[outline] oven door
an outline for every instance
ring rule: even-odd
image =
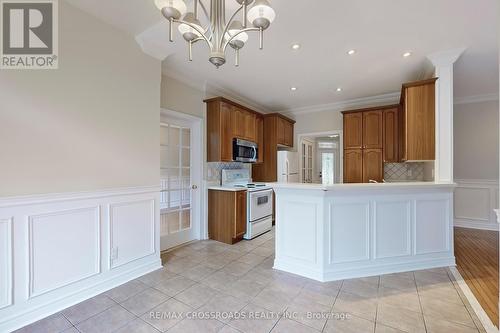
[[[249,192],[248,197],[249,195],[248,219],[250,223],[268,216],[272,215],[273,209],[273,203],[272,196],[273,192],[272,188],[267,190]]]
[[[236,161],[248,163],[253,163],[257,162],[258,155],[258,151],[257,144],[253,142],[235,138],[233,141],[233,160]]]

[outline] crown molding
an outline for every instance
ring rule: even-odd
[[[400,97],[400,92],[395,92],[391,93],[374,96],[366,97],[331,103],[290,109],[279,111],[279,113],[297,115],[307,114],[328,111],[342,111],[359,108],[373,106],[381,106],[386,105],[395,104],[399,103]]]
[[[466,48],[456,48],[458,49],[453,49],[441,51],[436,52],[428,55],[427,58],[431,61],[434,66],[445,66],[454,64],[463,53],[465,52]]]
[[[206,82],[205,87],[205,94],[207,98],[216,97],[223,97],[258,112],[266,114],[272,112],[264,106],[240,95],[232,90],[223,87],[219,85],[214,83]]]
[[[499,94],[497,93],[492,93],[490,94],[477,95],[471,96],[461,97],[457,97],[453,100],[455,105],[460,105],[477,103],[493,101],[498,101],[499,99]]]

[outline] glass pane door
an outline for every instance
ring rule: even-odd
[[[192,228],[191,217],[191,128],[169,123],[162,123],[160,127],[160,183],[161,187],[160,202],[160,207],[161,223],[160,234],[162,241],[162,248],[175,246],[189,240]]]

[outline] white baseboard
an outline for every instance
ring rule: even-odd
[[[461,275],[456,267],[450,267],[450,270],[458,284],[463,293],[469,302],[472,308],[481,322],[487,333],[497,333],[500,331],[494,325],[484,310],[481,306],[476,298]]]
[[[444,257],[446,258],[424,259],[419,259],[413,258],[406,262],[386,264],[379,264],[370,266],[361,264],[358,267],[347,270],[326,270],[323,272],[310,270],[290,262],[275,260],[273,268],[302,276],[322,282],[326,282],[340,280],[365,277],[404,272],[442,267],[455,266],[455,257]]]
[[[476,229],[485,230],[495,231],[499,231],[499,227],[498,223],[493,224],[488,222],[473,220],[463,219],[459,219],[455,218],[454,221],[454,226],[457,227]]]
[[[20,313],[0,323],[0,332],[11,332],[39,320],[47,317],[95,296],[156,270],[162,268],[161,260],[153,260],[151,262],[104,281],[77,292],[34,309],[30,309]]]
[[[6,332],[22,327],[161,267],[159,236],[160,232],[159,213],[159,188],[155,186],[114,189],[91,192],[51,194],[8,198],[0,198],[0,332]]]

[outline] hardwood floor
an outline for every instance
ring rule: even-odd
[[[498,232],[463,228],[455,228],[455,253],[458,270],[475,296],[494,324],[498,327],[499,323],[498,321],[499,315],[498,309],[499,295],[499,238]]]

